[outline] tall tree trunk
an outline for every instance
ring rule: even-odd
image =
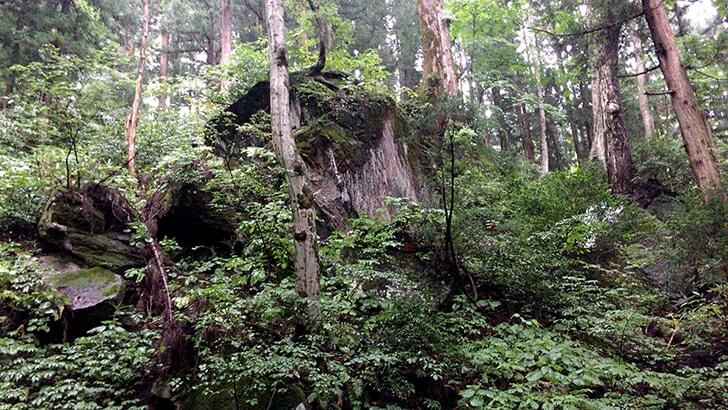
[[[684,36],[687,32],[686,23],[684,19],[685,7],[681,8],[678,2],[676,1],[673,6],[673,10],[675,14],[676,24],[678,30],[677,32],[677,36],[680,37]],[[669,19],[668,22],[669,24]]]
[[[509,143],[507,127],[505,117],[506,107],[504,106],[503,99],[500,93],[500,87],[493,87],[492,90],[493,101],[496,106],[499,109],[500,113],[498,116],[499,123],[497,133],[501,150],[501,152],[507,152],[510,148],[510,143]]]
[[[681,60],[662,0],[642,0],[644,12],[654,43],[661,70],[669,90],[673,108],[676,114],[691,167],[698,186],[706,193],[706,197],[710,197],[714,190],[718,188],[720,181],[720,171],[714,153],[714,140],[710,128],[704,115],[699,106],[686,72],[682,65]]]
[[[604,138],[605,135],[601,128],[604,124],[598,120],[601,111],[600,102],[600,88],[598,76],[596,72],[591,81],[592,113],[592,134],[590,152],[589,157],[598,161],[598,162],[605,171],[607,167],[606,160],[606,142]]]
[[[549,155],[547,133],[546,129],[547,125],[545,109],[545,94],[541,76],[541,71],[542,67],[540,53],[540,44],[537,36],[534,35],[534,44],[536,51],[536,66],[534,70],[537,84],[537,93],[539,105],[538,111],[539,115],[540,129],[540,175],[545,176],[549,170]]]
[[[621,24],[613,24],[601,31],[599,41],[599,49],[597,59],[598,99],[598,107],[595,118],[599,132],[595,132],[595,138],[600,139],[606,143],[606,159],[608,180],[613,193],[623,195],[632,193],[633,187],[634,168],[631,157],[630,144],[624,123],[624,106],[619,87],[617,75],[619,43],[621,28]]]
[[[581,164],[585,158],[583,150],[582,151],[583,146],[580,140],[580,134],[578,125],[576,121],[572,120],[569,122],[572,139],[574,146],[575,153],[577,158],[577,162]]]
[[[635,57],[636,69],[638,73],[644,73],[637,75],[636,80],[637,84],[639,108],[643,124],[644,133],[645,137],[649,138],[653,135],[655,127],[654,120],[646,92],[646,85],[648,81],[648,73],[645,73],[645,66],[642,57],[644,53],[639,31],[637,30],[633,35],[633,43],[635,51]]]
[[[169,68],[169,51],[170,33],[166,29],[161,32],[161,49],[159,67],[159,75],[162,88],[161,94],[158,101],[158,108],[163,111],[167,108],[167,98],[168,98],[166,84]]]
[[[220,60],[221,64],[227,63],[232,53],[232,16],[230,0],[221,0],[221,12],[220,35],[220,41],[221,47]],[[227,82],[225,78],[222,77],[220,87],[223,89],[227,88]]]
[[[313,195],[306,177],[306,166],[298,151],[291,133],[287,55],[282,0],[266,0],[267,22],[269,36],[271,125],[274,149],[285,169],[293,215],[293,231],[295,250],[296,290],[300,296],[307,299],[309,317],[315,322],[320,315],[320,295],[318,253],[315,219],[315,212]]]
[[[423,55],[423,74],[421,82],[425,91],[437,95],[444,92],[449,95],[456,95],[458,90],[457,78],[455,71],[450,39],[449,28],[444,19],[442,0],[417,0],[418,7]]]
[[[554,121],[553,116],[549,115],[548,114],[546,123],[547,137],[547,143],[549,143],[549,155],[550,153],[549,164],[550,170],[554,170],[563,169],[565,165],[565,161],[562,148],[561,139],[558,130]]]
[[[61,7],[61,12],[64,14],[68,14],[72,5],[73,5],[73,0],[62,0],[60,1]]]
[[[144,0],[144,7],[142,25],[142,32],[140,44],[140,58],[137,73],[134,98],[131,111],[127,118],[126,130],[127,144],[127,164],[130,174],[136,177],[137,173],[136,168],[136,136],[142,99],[142,88],[143,84],[146,59],[146,42],[149,28],[150,10],[150,0]]]
[[[579,83],[580,96],[583,116],[584,116],[581,125],[584,128],[583,133],[584,137],[585,158],[589,158],[589,153],[592,145],[593,137],[593,122],[591,101],[587,96],[587,88],[584,81],[582,79]]]
[[[521,103],[516,106],[516,112],[522,140],[522,144],[525,158],[530,162],[534,162],[535,159],[533,142],[531,134],[530,124],[528,120],[528,115],[524,103]]]
[[[548,143],[546,129],[546,116],[544,107],[545,101],[543,88],[539,83],[537,90],[539,105],[538,113],[539,111],[540,129],[540,172],[541,176],[547,175],[549,168],[549,160]],[[536,69],[540,71],[540,68]]]

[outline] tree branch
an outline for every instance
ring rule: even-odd
[[[636,18],[643,16],[644,12],[640,10],[640,12],[619,21],[605,25],[589,29],[579,32],[557,33],[541,28],[530,26],[526,26],[530,29],[536,31],[545,33],[555,37],[567,37],[580,36],[590,34],[624,24],[625,23]]]
[[[658,65],[653,67],[652,67],[645,70],[641,72],[628,74],[623,74],[616,76],[619,78],[628,78],[635,77],[646,74],[652,71],[659,69],[661,67]]]
[[[674,91],[670,90],[662,92],[645,92],[644,94],[648,96],[655,96],[670,95],[674,94]]]

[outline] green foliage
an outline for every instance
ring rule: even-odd
[[[51,325],[57,326],[63,307],[65,297],[46,286],[43,277],[49,273],[39,266],[37,259],[12,245],[1,245],[0,250],[0,339],[0,409],[56,408],[61,409],[121,409],[144,408],[136,398],[135,384],[140,382],[145,367],[149,365],[156,334],[149,330],[131,332],[122,327],[118,319],[105,322],[69,344],[40,344],[36,337],[48,334]]]

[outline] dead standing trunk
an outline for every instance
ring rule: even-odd
[[[681,63],[681,59],[667,15],[661,0],[642,0],[644,12],[651,34],[660,66],[670,94],[673,108],[676,114],[692,171],[698,185],[705,193],[706,197],[710,197],[714,190],[718,188],[720,181],[720,171],[714,153],[714,140],[710,128],[704,115],[699,106],[686,72]]]
[[[606,170],[606,143],[604,139],[604,134],[601,129],[602,123],[597,120],[600,113],[600,89],[599,85],[598,74],[597,74],[591,79],[592,115],[592,124],[591,128],[592,134],[589,157],[598,161],[602,168],[602,169]]]
[[[295,253],[296,287],[298,294],[308,300],[308,313],[311,320],[316,321],[320,314],[320,295],[318,255],[313,194],[306,177],[306,166],[299,153],[291,134],[290,109],[286,43],[282,0],[266,0],[267,20],[269,39],[270,65],[270,88],[271,122],[274,149],[286,172],[286,179],[289,186],[290,200],[293,211],[293,222]]]
[[[423,73],[421,84],[428,94],[433,93],[438,94],[442,91],[449,95],[456,95],[458,90],[457,77],[455,72],[448,25],[444,20],[442,0],[416,0],[418,5],[423,58]]]
[[[129,172],[132,176],[137,176],[135,157],[136,159],[136,136],[142,99],[142,89],[144,78],[144,74],[146,59],[146,42],[149,28],[150,10],[150,0],[144,0],[144,8],[142,24],[142,34],[140,44],[140,58],[137,73],[134,98],[131,111],[127,118],[126,130],[127,144],[127,164]]]
[[[633,43],[635,51],[635,57],[636,69],[638,73],[643,73],[637,75],[636,78],[638,94],[638,100],[640,112],[643,124],[644,134],[646,138],[650,138],[653,134],[655,129],[654,120],[648,99],[646,93],[646,85],[648,81],[648,77],[642,57],[644,53],[639,31],[637,30],[633,35]]]

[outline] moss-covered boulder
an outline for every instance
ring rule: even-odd
[[[67,307],[76,312],[85,309],[89,309],[107,303],[112,307],[123,300],[125,289],[125,282],[122,277],[106,269],[99,267],[94,267],[71,272],[59,273],[49,276],[47,280],[49,284],[63,294],[67,299]]]
[[[58,272],[51,272],[43,279],[49,286],[55,289],[64,296],[64,307],[59,320],[50,324],[48,333],[41,336],[47,342],[69,342],[85,334],[91,329],[100,325],[103,321],[111,318],[118,305],[124,301],[126,290],[125,280],[120,276],[106,269],[99,267],[89,268]]]
[[[89,266],[99,266],[120,273],[129,268],[143,266],[143,261],[138,249],[130,245],[129,223],[138,218],[133,207],[119,191],[102,185],[88,184],[78,190],[69,190],[58,193],[45,208],[38,225],[38,238],[44,248],[69,254],[79,259]]]

